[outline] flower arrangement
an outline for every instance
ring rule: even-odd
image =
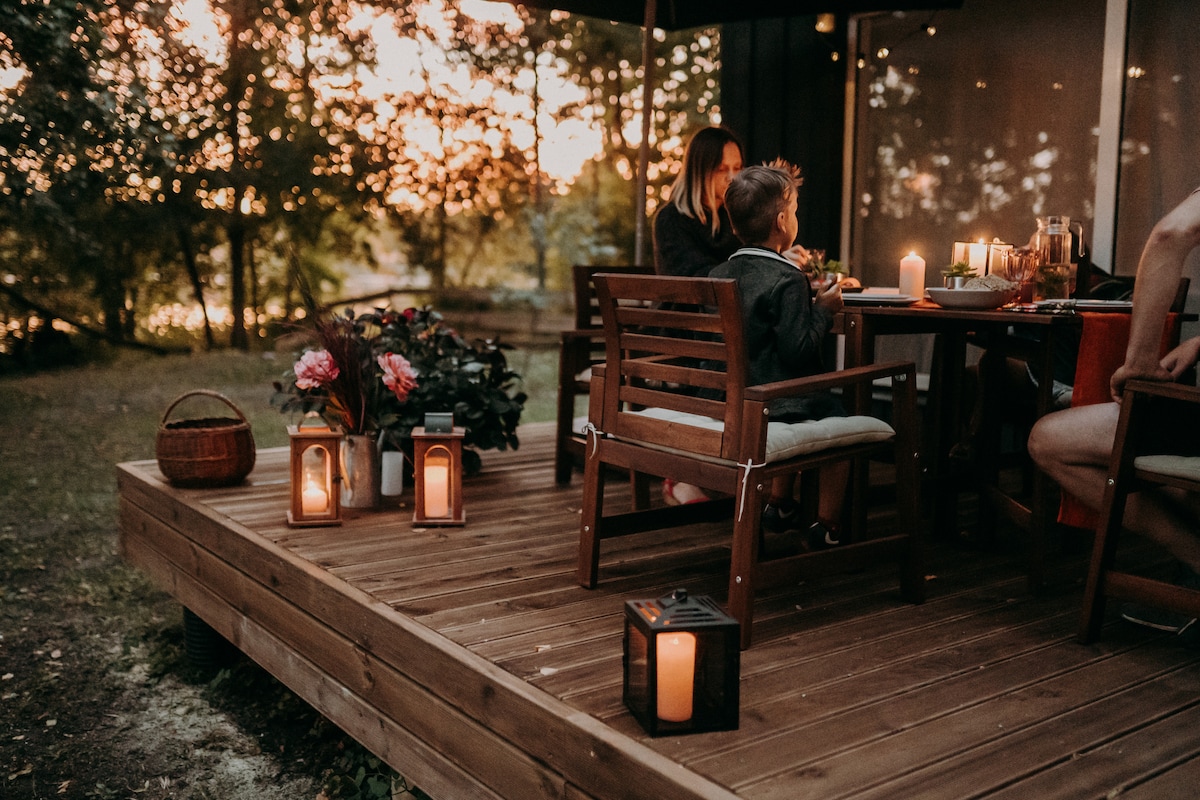
[[[476,450],[518,448],[516,430],[526,397],[518,374],[510,371],[503,351],[510,348],[490,339],[468,344],[433,308],[400,310],[380,309],[356,316],[352,311],[316,323],[319,349],[306,350],[283,381],[276,383],[272,404],[285,413],[317,412],[347,433],[377,435],[385,445],[408,449],[412,428],[423,425],[426,412],[453,412],[456,424],[465,428],[463,466],[468,475],[479,471],[481,460]]]

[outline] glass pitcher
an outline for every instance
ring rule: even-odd
[[[1030,248],[1036,255],[1038,266],[1035,300],[1067,298],[1073,289],[1074,270],[1073,257],[1073,237],[1070,217],[1053,215],[1036,218],[1037,228],[1030,241]]]

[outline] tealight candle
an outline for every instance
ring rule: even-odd
[[[660,719],[671,722],[685,722],[693,716],[693,706],[696,636],[690,633],[658,633],[657,638],[657,714]]]
[[[925,271],[926,263],[924,259],[912,252],[900,260],[899,289],[899,295],[920,298],[924,296],[925,284]]]
[[[315,514],[322,513],[328,508],[328,495],[326,491],[314,481],[310,477],[306,482],[302,495],[302,509],[305,514]]]

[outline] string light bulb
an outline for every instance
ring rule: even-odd
[[[821,13],[817,15],[815,27],[816,31],[825,34],[833,33],[836,28],[836,16],[832,13]]]

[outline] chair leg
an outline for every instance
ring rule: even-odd
[[[740,645],[743,650],[749,648],[752,636],[754,587],[754,579],[759,557],[759,537],[763,500],[763,486],[752,481],[745,494],[744,506],[735,506],[735,513],[727,607],[728,613],[740,622]]]
[[[577,570],[577,579],[580,585],[586,588],[595,588],[598,580],[598,567],[601,536],[599,529],[603,513],[605,470],[598,457],[593,456],[585,458],[584,477],[584,491],[581,515],[579,547]]]
[[[895,455],[897,520],[898,531],[909,536],[905,553],[900,563],[900,585],[902,598],[911,603],[923,603],[926,596],[924,553],[924,533],[921,529],[921,523],[919,453],[913,449],[899,447]]]
[[[1101,511],[1101,521],[1098,526],[1084,594],[1078,639],[1085,644],[1095,641],[1099,636],[1103,622],[1106,603],[1104,587],[1105,575],[1114,565],[1123,519],[1127,495],[1122,482],[1116,481],[1107,485]]]

